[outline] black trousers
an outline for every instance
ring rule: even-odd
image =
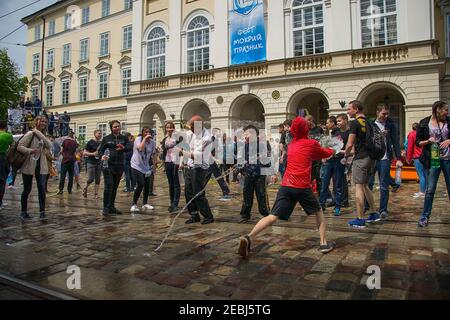
[[[266,191],[266,176],[256,176],[254,177],[246,176],[244,181],[243,198],[243,203],[240,214],[244,218],[250,218],[251,214],[251,210],[253,205],[253,197],[254,193],[256,194],[260,215],[266,216],[269,214],[268,199]]]
[[[103,199],[104,209],[111,210],[115,208],[114,204],[115,202],[117,192],[124,169],[122,166],[118,167],[103,168],[104,182],[104,194]]]
[[[228,186],[223,177],[217,180],[217,181],[221,189],[224,196],[230,194],[230,190]],[[214,162],[214,163],[210,165],[209,169],[216,179],[222,175],[222,172],[217,163]]]
[[[221,167],[222,174],[223,174],[230,169],[233,165],[229,164],[223,164],[219,167]],[[228,172],[228,173],[225,177],[226,182],[229,184],[230,182],[229,175],[230,177],[230,172]],[[234,172],[233,173],[234,175]]]
[[[168,181],[169,186],[170,202],[172,207],[177,207],[179,203],[180,196],[181,190],[179,179],[178,170],[179,170],[179,166],[174,164],[173,162],[165,162],[165,170]]]
[[[45,212],[45,208],[46,192],[45,187],[46,175],[40,175],[40,159],[36,165],[35,177],[37,185],[38,191],[38,195],[40,212]],[[21,212],[27,212],[28,199],[30,192],[31,194],[32,186],[33,175],[22,174],[24,189],[21,195]]]
[[[185,184],[185,192],[186,204],[196,195],[205,188],[211,176],[211,171],[208,169],[205,170],[200,168],[191,168],[186,171]],[[188,207],[189,213],[194,216],[198,216],[198,210],[206,218],[213,218],[213,216],[207,199],[204,190],[192,202]]]
[[[137,185],[133,196],[133,205],[136,205],[139,198],[143,189],[143,205],[147,204],[148,203],[149,191],[150,181],[150,177],[145,177],[145,174],[133,168],[131,168],[133,178]]]
[[[70,161],[63,164],[61,164],[61,174],[59,184],[59,189],[61,192],[64,188],[64,186],[67,173],[68,175],[68,191],[72,191],[73,186],[74,174],[74,169],[75,161]]]

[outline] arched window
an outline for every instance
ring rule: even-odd
[[[294,56],[302,56],[314,54],[319,54],[324,52],[324,30],[323,7],[323,0],[294,0],[292,5],[293,41],[293,52]]]
[[[208,20],[202,16],[197,16],[189,23],[187,33],[187,72],[195,72],[203,70],[209,69],[210,62],[209,56],[210,28]]]
[[[363,48],[368,47],[372,47],[393,44],[397,44],[397,23],[396,0],[360,0],[361,29],[362,45]]]
[[[166,34],[164,30],[160,27],[156,27],[151,30],[147,39],[147,79],[152,79],[165,76],[165,48]]]

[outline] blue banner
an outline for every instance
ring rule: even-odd
[[[230,41],[231,47],[230,54],[231,65],[250,63],[266,60],[266,38],[264,18],[264,9],[263,0],[233,0],[233,10],[230,11],[230,22],[231,26],[230,35]]]

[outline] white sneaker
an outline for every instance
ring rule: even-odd
[[[130,210],[132,213],[139,212],[140,211],[138,207],[135,205],[133,205]]]
[[[153,210],[154,208],[154,207],[148,204],[147,204],[143,206],[142,209],[143,210]]]
[[[10,189],[17,190],[18,188],[12,185],[8,185],[8,187],[6,188]]]
[[[424,198],[425,196],[425,194],[420,192],[416,193],[413,195],[414,200],[415,199],[420,198]]]

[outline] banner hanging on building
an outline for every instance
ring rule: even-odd
[[[230,55],[231,65],[234,65],[262,61],[266,61],[266,38],[264,18],[264,9],[263,0],[233,0],[233,9],[229,12],[230,16],[229,18],[231,27],[230,30],[230,42],[231,46]]]

